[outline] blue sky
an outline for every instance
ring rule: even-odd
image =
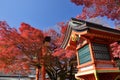
[[[19,27],[21,22],[25,22],[36,28],[44,30],[49,28],[50,27],[54,26],[59,22],[63,22],[63,21],[65,22],[69,20],[70,20],[71,17],[74,17],[80,13],[81,13],[81,8],[80,6],[76,6],[76,5],[70,2],[70,0],[0,0],[0,21],[6,21],[11,27],[15,27],[17,28]],[[110,25],[113,26],[113,24]]]

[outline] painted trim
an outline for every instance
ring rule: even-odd
[[[89,28],[92,29],[100,31],[105,32],[112,34],[110,33],[115,34],[120,36],[120,33],[117,33],[106,30],[94,28],[92,27]],[[110,29],[112,29],[111,27]],[[113,28],[113,30],[114,30],[114,29]]]
[[[114,72],[117,73],[115,72],[120,73],[120,70],[97,70],[98,73],[109,73]]]
[[[91,71],[80,72],[82,73],[78,72],[77,74],[74,75],[77,76],[81,76],[89,74],[94,74],[94,71],[96,70],[89,70]]]
[[[95,79],[98,80],[99,80],[97,71],[95,69],[94,73]]]
[[[80,68],[80,71],[84,71],[94,69],[94,66],[92,65],[88,65],[90,66],[87,66]]]

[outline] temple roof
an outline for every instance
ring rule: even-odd
[[[70,36],[72,32],[72,31],[81,33],[82,32],[86,31],[95,35],[97,33],[93,32],[96,31],[96,32],[99,31],[103,33],[103,36],[105,32],[107,35],[105,36],[109,36],[109,34],[112,34],[113,36],[110,37],[113,38],[111,37],[116,36],[114,37],[118,39],[115,40],[120,40],[120,38],[117,36],[120,36],[120,31],[112,28],[106,27],[102,25],[90,22],[82,20],[79,20],[75,18],[71,18],[71,19],[68,24],[68,27],[66,31],[65,37],[61,46],[63,48],[65,48],[67,45],[70,38]],[[100,32],[99,34],[98,32],[99,36],[101,36]],[[89,31],[91,30],[95,30],[93,31]]]
[[[120,34],[120,31],[115,29],[104,26],[103,25],[90,22],[82,20],[79,20],[75,18],[71,18],[70,22],[68,23],[73,23],[69,25],[73,27],[72,28],[73,30],[80,31],[86,29],[92,28],[105,31],[108,32],[116,34]],[[80,26],[84,24],[86,26]],[[76,26],[73,26],[75,25],[76,23]],[[83,27],[84,27],[84,28],[83,29]],[[72,24],[73,24],[73,25],[72,25]]]

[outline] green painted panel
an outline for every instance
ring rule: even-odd
[[[78,52],[79,60],[80,64],[81,64],[91,61],[91,59],[89,47],[90,46],[86,45],[85,46],[79,49]]]

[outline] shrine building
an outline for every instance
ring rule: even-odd
[[[120,71],[116,64],[112,55],[112,52],[110,48],[110,44],[117,41],[120,41],[120,31],[118,30],[103,26],[103,25],[93,23],[85,21],[72,18],[69,22],[68,26],[63,43],[61,46],[63,47],[61,48],[66,48],[71,45],[69,45],[70,39],[76,40],[80,40],[79,41],[77,44],[76,50],[77,60],[77,67],[78,71],[75,75],[76,79],[81,80],[120,80]]]

